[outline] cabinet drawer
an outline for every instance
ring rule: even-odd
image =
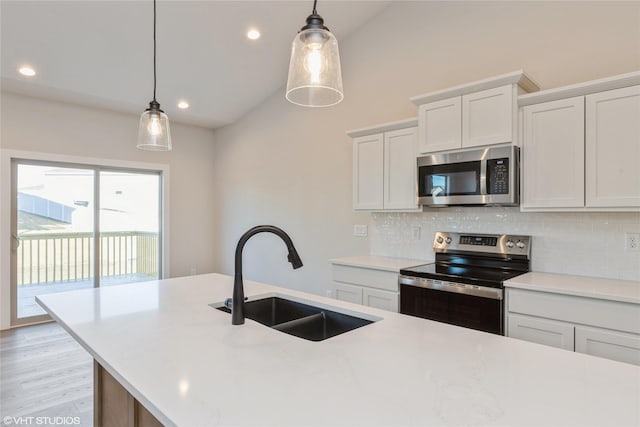
[[[332,277],[334,281],[354,284],[374,288],[398,292],[398,272],[378,270],[340,265],[333,265],[332,270]]]
[[[531,342],[573,351],[574,349],[574,326],[567,323],[544,319],[509,314],[507,317],[507,336]]]
[[[633,364],[640,365],[640,336],[633,334],[626,334],[621,332],[601,330],[601,329],[576,326],[575,331],[575,351],[596,356]]]
[[[363,288],[363,304],[372,307],[394,312],[399,312],[399,303],[398,292],[393,292],[375,289]]]
[[[569,322],[640,334],[640,305],[636,304],[590,298],[516,289],[507,289],[507,311],[512,312],[559,320]]]
[[[338,300],[345,301],[357,304],[363,304],[363,288],[358,286],[351,285],[343,283],[333,282],[334,287],[335,297]]]

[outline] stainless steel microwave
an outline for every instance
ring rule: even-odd
[[[519,204],[519,147],[508,145],[461,151],[436,153],[418,158],[417,162],[418,190],[419,202],[424,206],[473,205],[500,205],[513,206]]]

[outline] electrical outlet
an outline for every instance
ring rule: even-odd
[[[411,236],[412,240],[420,240],[420,235],[421,227],[419,226],[413,226],[411,229]]]
[[[197,273],[197,269],[195,267],[191,267],[190,271],[190,275],[196,275]]]
[[[333,290],[329,289],[327,289],[326,292],[326,297],[331,298],[333,298]]]
[[[353,235],[359,237],[366,237],[368,234],[368,229],[367,225],[359,224],[355,224],[353,227]]]
[[[625,233],[625,250],[628,252],[640,252],[640,233]]]

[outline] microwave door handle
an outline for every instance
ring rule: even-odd
[[[480,194],[483,198],[487,196],[488,195],[487,191],[487,187],[486,185],[487,181],[486,177],[487,171],[487,161],[486,159],[482,159],[481,161],[480,159]]]

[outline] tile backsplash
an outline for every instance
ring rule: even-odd
[[[640,212],[581,212],[523,213],[516,207],[507,208],[493,207],[451,207],[416,213],[375,213],[371,214],[370,249],[371,255],[424,259],[433,259],[433,240],[435,231],[444,231],[533,235],[531,266],[533,271],[568,274],[640,281],[640,252],[625,251],[625,233],[640,233]]]

